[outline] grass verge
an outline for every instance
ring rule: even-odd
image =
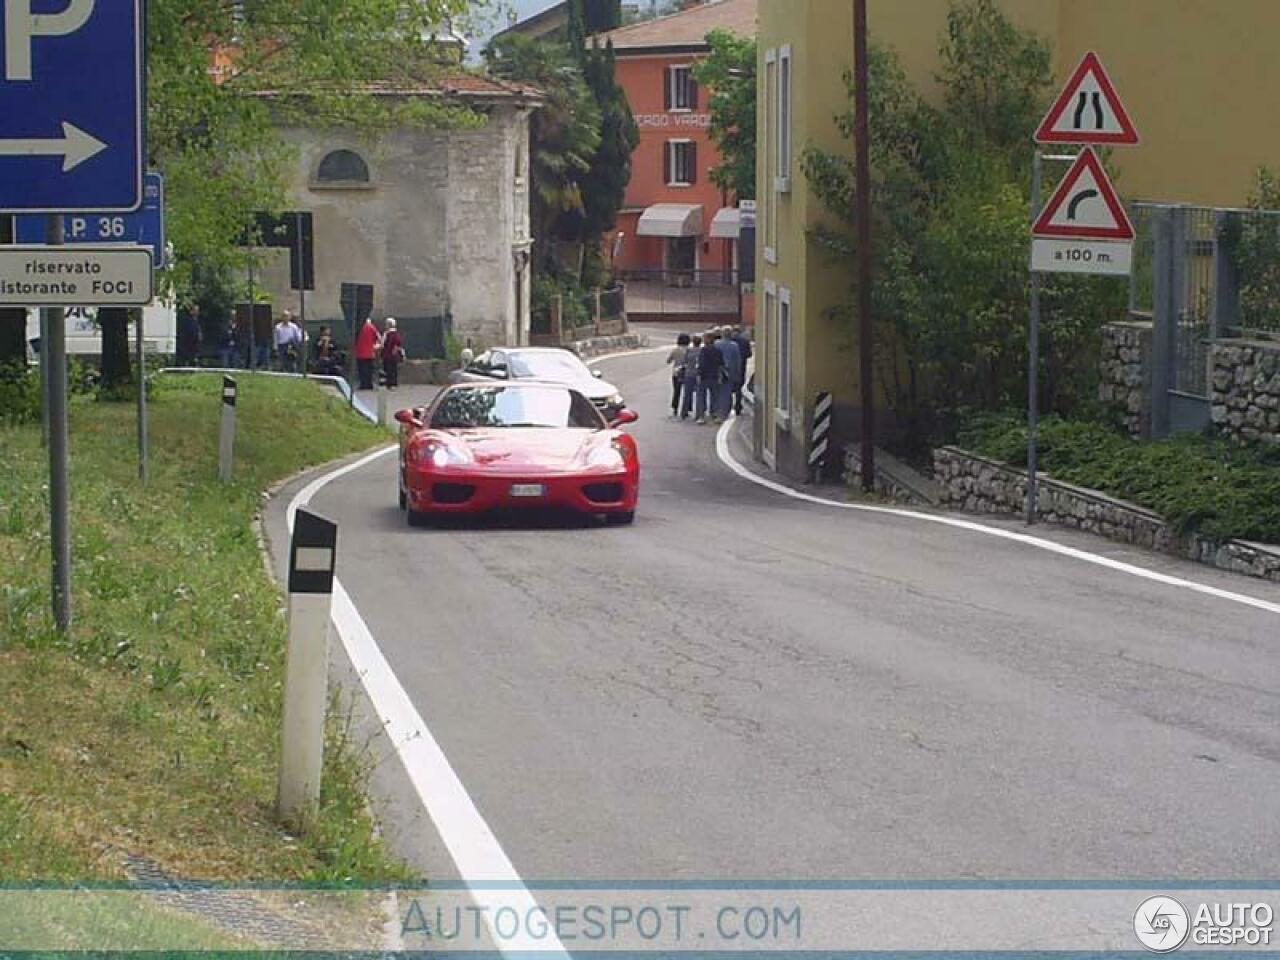
[[[49,616],[46,462],[38,424],[0,427],[0,881],[121,880],[123,852],[146,857],[178,876],[228,881],[381,883],[409,878],[381,845],[364,803],[362,756],[339,716],[332,722],[321,811],[315,831],[305,839],[291,836],[272,823],[286,626],[281,593],[263,567],[253,525],[266,487],[299,470],[387,441],[390,435],[350,413],[342,402],[314,383],[266,377],[241,377],[234,484],[216,482],[220,377],[159,377],[151,406],[152,481],[144,490],[136,478],[134,407],[75,397],[71,410],[73,566],[75,623],[67,637],[53,631]]]
[[[1039,433],[1039,465],[1042,470],[1065,482],[1095,489],[1161,513],[1181,533],[1196,532],[1217,540],[1234,538],[1280,544],[1280,450],[1243,449],[1214,438],[1188,434],[1157,442],[1137,442],[1101,424],[1050,417],[1041,422]],[[959,435],[959,444],[968,450],[1026,468],[1027,426],[1021,414],[979,415]]]

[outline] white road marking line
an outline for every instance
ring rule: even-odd
[[[377,642],[341,582],[335,578],[331,619],[353,666],[426,811],[434,823],[476,905],[481,908],[495,945],[504,953],[533,953],[570,956],[552,929],[545,937],[535,938],[522,922],[516,937],[503,937],[494,925],[499,910],[512,910],[523,919],[540,908],[520,877],[382,653]],[[292,532],[296,512],[326,485],[398,449],[393,444],[311,481],[293,497],[287,509],[288,529]]]
[[[730,418],[721,427],[716,436],[716,453],[721,462],[740,477],[772,491],[797,500],[835,508],[902,517],[970,531],[1019,543],[1151,581],[1230,601],[1280,615],[1280,604],[1146,569],[1134,565],[1030,535],[989,526],[973,521],[901,508],[842,502],[805,493],[758,475],[735,459],[729,449],[728,435],[736,418]]]

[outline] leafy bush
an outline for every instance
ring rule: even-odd
[[[35,372],[23,366],[10,365],[0,370],[0,423],[14,424],[31,422],[40,419],[42,402],[39,379]]]
[[[1221,238],[1233,262],[1239,277],[1241,326],[1250,329],[1280,331],[1280,211],[1280,181],[1268,168],[1258,169],[1256,185],[1249,198],[1249,212],[1228,222]]]
[[[941,106],[932,106],[912,87],[894,53],[873,47],[869,56],[874,256],[873,308],[878,322],[876,352],[877,379],[900,432],[889,443],[912,459],[926,446],[948,438],[964,410],[998,410],[1026,397],[1031,137],[1053,83],[1048,45],[1014,26],[992,0],[955,0],[940,47]],[[1102,324],[1125,313],[1125,286],[1105,279],[1052,276],[1042,282],[1041,404],[1044,410],[1071,412],[1095,393]],[[804,174],[839,226],[816,228],[813,238],[846,265],[854,251],[854,175],[848,150],[829,152],[811,147],[803,156]],[[853,329],[853,289],[850,298],[831,312]],[[835,119],[844,138],[854,139],[853,113],[849,110]]]
[[[1218,440],[1187,433],[1165,441],[1141,443],[1099,424],[1051,416],[1042,421],[1038,433],[1039,467],[1061,481],[1092,488],[1151,509],[1166,517],[1180,533],[1197,532],[1218,540],[1236,538],[1280,544],[1280,450],[1245,450]],[[961,445],[978,453],[1019,466],[1026,466],[1027,430],[1021,414],[1002,413],[975,417],[958,435]]]

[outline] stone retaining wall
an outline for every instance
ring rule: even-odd
[[[1152,340],[1152,324],[1148,322],[1118,322],[1105,325],[1102,330],[1102,343],[1099,376],[1099,401],[1118,411],[1129,434],[1136,439],[1150,436],[1150,385],[1149,376]]]
[[[1280,343],[1244,340],[1224,340],[1213,343],[1210,349],[1210,393],[1212,421],[1220,434],[1242,444],[1280,444]]]
[[[1179,537],[1166,520],[1152,511],[1093,490],[1067,484],[1040,473],[1037,517],[1041,520],[1094,533],[1119,541],[1171,553],[1227,570],[1280,582],[1280,548],[1235,540],[1219,542],[1197,535]],[[1026,471],[951,446],[934,450],[934,474],[941,487],[941,504],[974,513],[1024,514],[1026,507]]]

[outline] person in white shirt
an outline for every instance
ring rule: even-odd
[[[285,311],[275,327],[274,334],[275,346],[280,369],[285,372],[296,372],[299,353],[303,335],[301,329],[295,321],[290,311]]]

